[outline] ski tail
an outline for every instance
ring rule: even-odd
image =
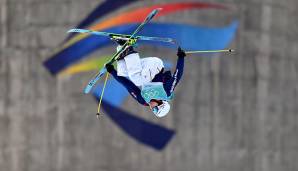
[[[158,9],[154,9],[139,26],[133,33],[130,38],[131,38],[135,37],[137,33],[141,31],[141,30],[144,26],[146,24],[152,20],[154,16],[156,16],[161,9],[162,11],[162,8],[156,8]]]
[[[93,34],[101,36],[109,36],[113,33],[104,32],[100,32],[91,30],[84,29],[80,29],[74,28],[76,29],[71,29],[67,32],[70,33],[80,33],[89,34]]]
[[[91,91],[93,87],[100,78],[106,71],[106,68],[105,67],[100,70],[99,74],[98,74],[92,79],[91,79],[87,85],[84,90],[84,93],[87,94]]]
[[[158,9],[154,9],[147,17],[144,22],[145,24],[149,22],[151,19],[152,21],[152,18],[156,16],[158,12],[162,10],[162,8],[156,8]]]

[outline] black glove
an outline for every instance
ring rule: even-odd
[[[180,57],[185,57],[186,56],[185,51],[180,48],[182,47],[178,47],[177,56]]]
[[[126,40],[118,39],[114,40],[120,45],[122,46],[123,45],[126,43]]]
[[[107,63],[105,66],[105,67],[110,74],[114,69],[114,67],[111,63]]]

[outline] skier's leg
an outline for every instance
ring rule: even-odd
[[[117,75],[120,76],[129,77],[130,80],[137,86],[141,86],[144,84],[151,82],[155,75],[159,73],[164,67],[163,63],[161,59],[156,57],[149,57],[141,59],[140,58],[138,53],[134,53],[129,55],[125,56],[124,60],[121,60],[117,61]]]
[[[128,74],[128,70],[125,60],[123,59],[131,54],[138,53],[133,49],[132,45],[131,47],[128,47],[124,52],[120,54],[120,56],[117,60],[117,75],[120,76],[126,77],[130,76]],[[120,46],[119,44],[117,47],[117,52],[122,48],[121,44]],[[138,58],[134,58],[134,60],[140,60],[139,57]],[[124,44],[125,42],[126,41],[122,42]],[[131,58],[133,57],[129,57],[127,58]]]
[[[133,53],[128,55],[124,58],[127,69],[129,79],[137,86],[139,86],[143,85],[144,81],[143,77],[141,75],[142,69],[141,60],[138,53]]]
[[[153,78],[154,78],[156,74],[160,73],[160,72],[164,67],[163,61],[160,58],[156,57],[147,57],[142,59],[141,60],[141,64],[143,69],[142,70],[141,74],[143,78],[144,78],[146,82],[151,82]]]
[[[128,77],[128,72],[126,64],[124,59],[120,60],[118,60],[117,63],[117,75],[119,76]]]

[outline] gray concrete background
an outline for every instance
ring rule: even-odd
[[[159,152],[137,143],[122,132],[108,117],[104,117],[99,121],[95,119],[96,104],[92,97],[81,94],[81,89],[93,73],[85,73],[65,78],[56,78],[51,76],[42,65],[43,61],[51,55],[66,35],[64,31],[78,24],[100,1],[91,0],[0,0],[0,113],[0,171],[109,171],[140,170],[155,171],[159,170],[176,171],[298,171],[298,106],[298,56],[298,1],[294,0],[229,0],[215,1],[231,7],[230,11],[220,11],[212,10],[183,12],[158,19],[162,21],[172,21],[211,26],[227,25],[234,19],[238,19],[240,23],[236,38],[230,46],[238,50],[234,56],[222,55],[211,58],[193,56],[187,59],[184,78],[178,88],[172,111],[166,118],[156,119],[146,110],[136,104],[131,98],[125,102],[124,108],[129,111],[139,113],[139,116],[177,130],[177,134],[164,151]],[[144,54],[151,54],[154,49],[154,55],[173,56],[176,52],[150,47],[143,47]],[[160,2],[156,0],[138,3],[128,7],[130,8]],[[108,54],[114,52],[111,47],[91,55],[96,57],[101,53]]]

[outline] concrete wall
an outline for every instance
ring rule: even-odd
[[[203,25],[216,26],[227,25],[234,19],[238,19],[240,23],[237,35],[231,46],[238,50],[235,55],[220,55],[214,58],[194,56],[187,59],[183,82],[179,85],[171,113],[164,119],[155,119],[151,113],[136,104],[131,98],[125,102],[124,108],[135,113],[140,110],[139,116],[177,130],[177,134],[165,150],[159,152],[137,143],[122,132],[108,117],[104,117],[99,121],[95,119],[96,104],[92,97],[81,94],[81,88],[93,73],[87,73],[65,78],[52,77],[42,65],[43,61],[52,54],[66,35],[65,31],[74,26],[86,16],[99,2],[94,0],[0,0],[0,113],[0,171],[94,171],[155,170],[180,171],[185,170],[218,171],[293,171],[298,170],[298,114],[298,56],[298,1],[292,0],[281,1],[277,0],[230,0],[216,1],[231,7],[231,11],[223,12],[213,10],[184,12],[159,19]],[[145,46],[144,52],[172,56],[175,52]],[[130,8],[160,2],[156,0],[143,2],[130,6]],[[104,50],[111,53],[114,49],[108,48]]]

